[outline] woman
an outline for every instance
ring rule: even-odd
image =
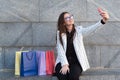
[[[99,8],[99,12],[102,17],[102,19],[100,21],[93,25],[86,28],[84,28],[81,26],[75,26],[74,24],[74,20],[73,15],[69,14],[71,13],[65,12],[61,13],[60,17],[59,15],[58,23],[57,40],[57,46],[56,44],[57,50],[58,55],[57,56],[55,69],[56,75],[57,76],[59,80],[79,80],[79,77],[83,70],[84,71],[85,71],[90,68],[89,64],[85,50],[83,42],[83,36],[85,36],[93,32],[102,25],[106,23],[106,22],[109,18],[109,16],[107,12],[103,11],[100,9]]]

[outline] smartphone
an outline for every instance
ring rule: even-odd
[[[101,14],[103,11],[101,8],[98,8],[98,12]]]

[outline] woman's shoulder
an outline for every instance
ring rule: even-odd
[[[57,35],[59,35],[60,31],[58,29],[57,31]],[[61,36],[65,35],[65,33],[62,33]]]
[[[57,30],[57,34],[58,33],[61,31]]]
[[[57,30],[56,34],[57,32],[57,34],[58,36],[60,31],[58,30]]]

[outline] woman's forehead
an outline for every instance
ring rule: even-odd
[[[68,13],[67,13],[63,16],[66,17],[68,17],[72,14]]]

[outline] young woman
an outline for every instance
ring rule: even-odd
[[[57,56],[55,69],[56,75],[57,76],[59,80],[79,80],[79,76],[81,75],[82,71],[85,71],[90,68],[89,64],[85,50],[83,42],[83,36],[85,36],[93,32],[98,28],[102,26],[101,25],[105,24],[106,22],[109,18],[109,16],[107,12],[100,10],[99,9],[100,14],[102,17],[102,19],[100,21],[93,25],[86,28],[84,28],[81,26],[75,26],[74,24],[74,20],[73,15],[69,14],[71,13],[65,12],[61,13],[58,20],[58,24],[57,39],[57,43],[56,48],[57,46],[57,51],[58,55]]]

